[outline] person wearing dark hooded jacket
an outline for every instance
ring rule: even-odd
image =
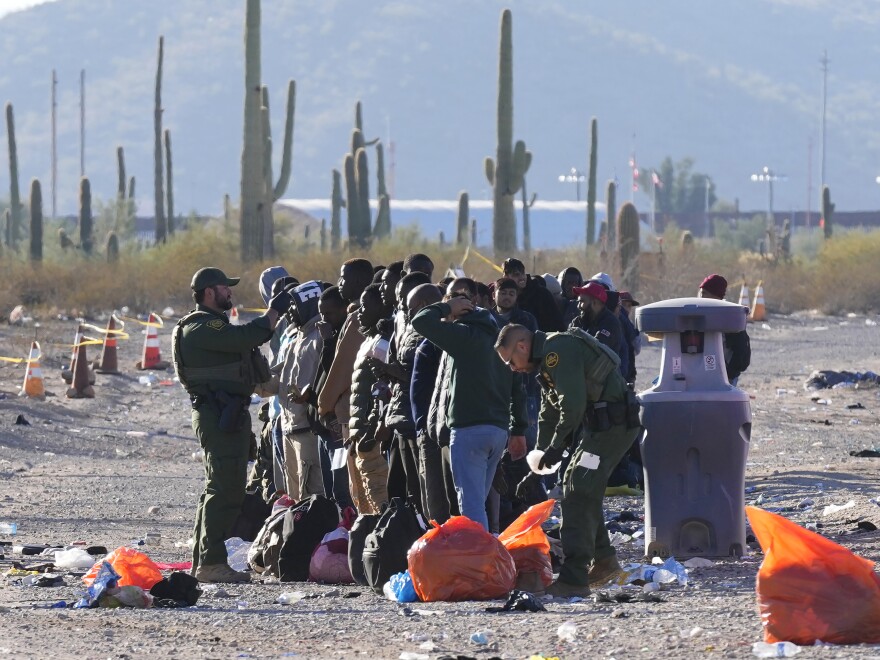
[[[389,390],[387,383],[376,375],[375,364],[387,358],[388,343],[393,327],[389,317],[391,309],[382,302],[379,284],[371,284],[364,290],[360,300],[361,305],[356,313],[359,329],[364,338],[355,359],[351,385],[349,431],[356,455],[355,463],[363,482],[365,496],[374,510],[379,511],[388,498],[387,486],[388,464],[382,452],[382,425],[380,421],[384,419],[383,409],[388,400]]]
[[[486,502],[498,465],[506,448],[515,460],[526,454],[525,430],[527,423],[522,386],[493,350],[498,330],[487,310],[476,308],[472,300],[462,296],[455,296],[446,301],[427,306],[412,318],[412,325],[415,330],[445,351],[449,361],[449,401],[446,416],[450,430],[450,458],[456,491],[462,514],[488,528]],[[450,291],[455,291],[454,280],[450,285]],[[472,294],[476,293],[474,284]]]
[[[514,280],[519,288],[518,304],[520,308],[531,313],[535,317],[539,329],[545,332],[560,331],[564,330],[562,315],[553,296],[547,288],[542,277],[531,277],[526,273],[524,265],[519,259],[509,258],[503,262],[503,272],[504,276]]]

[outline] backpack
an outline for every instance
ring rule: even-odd
[[[321,495],[313,495],[288,508],[284,515],[282,542],[278,558],[278,576],[281,582],[308,581],[311,556],[326,534],[336,529],[340,521],[340,515],[338,507],[334,502]]]
[[[285,514],[288,507],[281,505],[275,505],[271,514],[257,534],[248,552],[248,564],[256,573],[278,576],[278,558],[283,539],[283,526]]]
[[[367,583],[377,594],[382,594],[384,585],[392,575],[408,570],[407,554],[410,548],[426,531],[420,522],[413,507],[402,498],[392,498],[383,511],[373,532],[367,536],[363,553],[363,567]]]
[[[367,537],[374,531],[380,518],[380,514],[361,514],[356,519],[349,533],[348,558],[348,563],[351,575],[355,583],[362,586],[369,586],[364,570],[364,560],[363,555]]]

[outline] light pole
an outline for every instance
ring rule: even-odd
[[[750,178],[752,182],[767,182],[768,186],[768,226],[775,226],[773,211],[773,185],[774,181],[783,181],[788,178],[784,175],[778,174],[766,166],[764,166],[760,173],[752,174]]]
[[[569,173],[564,175],[559,175],[558,178],[559,182],[568,183],[575,183],[576,189],[576,197],[577,201],[580,201],[580,183],[585,180],[585,174],[572,166]]]

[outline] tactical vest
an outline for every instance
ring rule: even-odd
[[[257,346],[246,352],[241,353],[239,360],[221,365],[210,367],[187,367],[182,360],[181,344],[183,327],[197,320],[201,317],[213,318],[212,314],[199,310],[194,310],[183,317],[178,321],[172,334],[172,347],[173,361],[175,372],[181,384],[189,391],[192,385],[209,384],[218,380],[234,381],[241,382],[249,386],[255,386],[260,383],[267,382],[272,378],[268,363]]]
[[[595,358],[586,365],[585,375],[587,387],[588,401],[594,403],[600,400],[608,377],[613,372],[619,370],[620,358],[613,350],[582,329],[575,327],[567,330],[567,334],[579,338]]]

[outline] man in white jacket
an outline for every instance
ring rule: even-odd
[[[315,324],[320,320],[318,313],[318,300],[322,291],[321,284],[315,280],[296,286],[291,292],[295,302],[289,313],[291,322],[282,339],[281,353],[283,362],[279,383],[279,398],[282,408],[281,420],[284,443],[284,466],[286,491],[289,497],[297,501],[315,494],[324,494],[324,490],[317,436],[312,432],[308,418],[307,390],[314,382],[319,363],[323,341]]]

